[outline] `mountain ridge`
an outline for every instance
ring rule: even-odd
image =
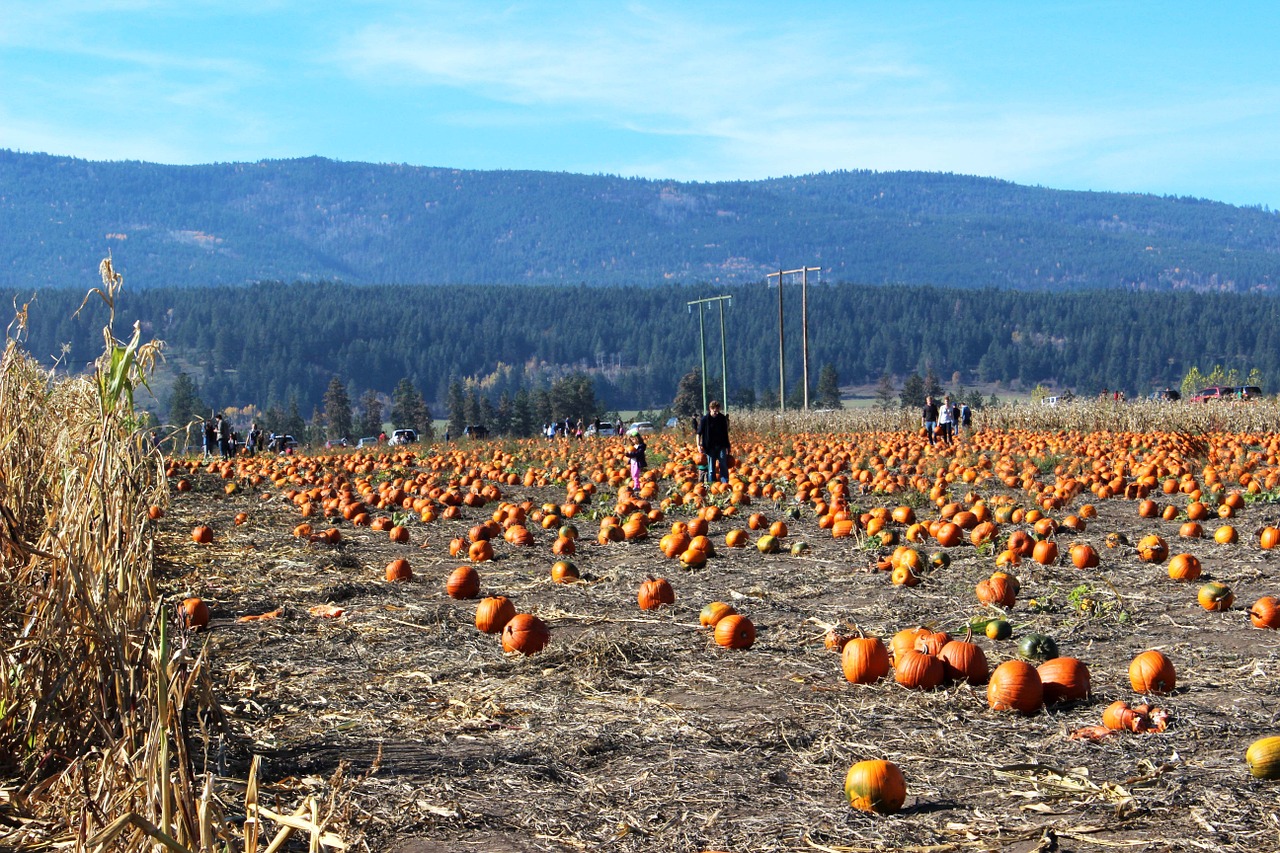
[[[802,265],[821,266],[824,281],[1057,291],[1111,289],[1275,292],[1280,216],[1268,210],[1189,198],[1049,189],[950,173],[842,171],[748,181],[692,182],[520,170],[475,170],[337,161],[319,157],[203,165],[167,165],[134,161],[100,161],[0,150],[0,280],[0,287],[83,286],[108,250],[133,287],[198,286],[276,281],[339,281],[354,284],[654,284],[665,282],[736,284],[761,280],[770,271]]]

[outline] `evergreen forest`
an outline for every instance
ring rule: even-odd
[[[779,290],[762,283],[715,288],[693,285],[592,287],[531,285],[434,287],[270,283],[235,287],[129,289],[127,282],[115,308],[117,336],[138,323],[144,337],[166,341],[165,360],[154,382],[159,419],[166,420],[175,376],[208,407],[291,410],[305,420],[321,409],[335,378],[351,402],[376,400],[388,408],[410,388],[440,417],[457,408],[459,393],[495,410],[569,382],[577,406],[594,411],[536,413],[587,417],[625,409],[661,410],[671,405],[682,377],[701,368],[704,348],[711,387],[719,391],[722,344],[718,303],[699,311],[689,301],[725,294],[723,354],[731,406],[776,405],[779,385]],[[1280,373],[1280,300],[1257,294],[1104,292],[1058,294],[987,289],[810,284],[805,291],[789,277],[781,294],[788,398],[801,390],[803,306],[806,302],[811,393],[823,371],[828,383],[873,385],[887,377],[898,388],[911,376],[934,376],[950,391],[992,384],[1011,390],[1039,385],[1089,395],[1105,387],[1140,396],[1178,383],[1194,367],[1207,374],[1217,365],[1246,374],[1256,369],[1268,394]],[[34,356],[65,370],[80,370],[102,350],[103,306],[81,290],[3,291],[5,301],[28,306],[24,345]]]

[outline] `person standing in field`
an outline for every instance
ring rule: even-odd
[[[723,483],[728,483],[728,458],[730,450],[729,424],[727,415],[721,412],[719,400],[709,402],[707,415],[701,420],[698,438],[699,447],[707,457],[708,481],[718,480]]]
[[[631,447],[626,451],[626,456],[629,460],[633,491],[639,492],[640,487],[640,479],[641,473],[647,466],[646,453],[647,447],[642,435],[634,432],[630,437]]]
[[[939,409],[932,396],[927,396],[922,411],[922,421],[930,445],[935,444],[936,439],[935,434],[938,425]]]
[[[953,438],[955,422],[953,415],[953,407],[949,396],[945,396],[943,401],[938,410],[938,430],[940,439],[946,444],[951,444]]]

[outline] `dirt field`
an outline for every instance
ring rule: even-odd
[[[201,468],[159,521],[162,582],[175,597],[199,595],[213,610],[210,628],[194,641],[209,643],[216,688],[233,730],[208,756],[230,791],[246,776],[250,755],[262,755],[262,801],[290,810],[304,791],[321,792],[342,761],[349,808],[336,827],[356,849],[402,853],[551,851],[1166,850],[1280,850],[1280,783],[1252,779],[1243,758],[1250,742],[1280,731],[1280,634],[1251,627],[1245,611],[1260,595],[1280,595],[1276,552],[1262,550],[1250,533],[1280,516],[1276,503],[1252,501],[1231,522],[1242,534],[1234,546],[1212,540],[1218,517],[1205,522],[1206,539],[1178,539],[1181,520],[1140,519],[1135,501],[1082,495],[1054,517],[1092,500],[1099,511],[1083,533],[1059,532],[1063,555],[1056,566],[1022,562],[1011,640],[976,638],[994,669],[1028,632],[1044,632],[1091,670],[1093,696],[1026,716],[989,710],[985,688],[964,685],[917,692],[886,679],[872,686],[849,685],[823,639],[830,625],[852,625],[887,640],[900,629],[924,624],[962,636],[971,618],[994,615],[975,598],[974,585],[994,570],[994,554],[964,542],[916,588],[896,587],[873,563],[889,551],[856,538],[833,539],[806,506],[760,499],[709,526],[718,553],[703,569],[689,570],[659,552],[658,538],[691,510],[671,510],[644,540],[597,545],[598,515],[613,511],[616,493],[605,485],[577,518],[579,583],[551,583],[553,533],[529,522],[536,544],[520,548],[495,539],[496,559],[478,564],[482,595],[503,594],[550,624],[551,645],[534,656],[511,655],[474,625],[475,602],[448,598],[443,580],[467,559],[449,556],[449,541],[491,516],[498,503],[462,508],[461,519],[408,520],[409,544],[338,518],[309,520],[341,530],[340,545],[314,543],[293,535],[299,508],[268,482],[227,495],[225,478]],[[1163,650],[1177,667],[1178,688],[1153,701],[1170,712],[1169,730],[1154,734],[1116,733],[1099,741],[1071,738],[1115,700],[1141,701],[1128,684],[1128,661],[1150,647]],[[1195,600],[1201,582],[1173,583],[1163,566],[1141,563],[1132,546],[1106,547],[1113,531],[1133,542],[1152,531],[1202,560],[1206,576],[1232,586],[1237,604],[1228,612],[1207,612]],[[904,810],[886,818],[852,810],[841,789],[847,768],[865,758],[890,758],[907,778]],[[749,511],[788,521],[788,537],[811,546],[801,557],[725,547],[726,531],[745,527]],[[748,650],[722,650],[698,624],[701,607],[726,600],[753,620],[759,636]],[[637,609],[636,590],[647,575],[668,577],[676,604],[654,612]],[[501,485],[503,501],[560,504],[566,487]],[[1067,543],[1093,543],[1102,567],[1076,570],[1065,556]],[[388,584],[383,568],[397,556],[411,561],[413,580]],[[905,496],[853,493],[858,509],[903,504]],[[196,523],[213,527],[214,543],[196,546],[189,534]],[[308,609],[323,602],[339,605],[343,616],[319,619]],[[1027,494],[987,484],[981,496],[1010,495],[1029,506]],[[279,618],[242,624],[236,618],[277,609]],[[657,465],[673,447],[654,441],[649,460]],[[372,475],[373,482],[413,471],[394,467]],[[1154,494],[1158,503],[1185,506],[1185,497]]]

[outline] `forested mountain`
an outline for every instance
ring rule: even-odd
[[[127,283],[116,307],[116,335],[125,338],[136,321],[145,337],[166,340],[166,360],[156,383],[164,412],[173,375],[187,373],[210,406],[295,407],[308,418],[337,376],[354,402],[372,390],[386,398],[406,379],[416,387],[439,415],[446,413],[451,387],[457,383],[494,404],[572,376],[588,376],[603,407],[658,409],[672,401],[680,378],[701,363],[699,321],[686,302],[713,295],[733,296],[725,312],[727,377],[731,400],[763,399],[778,389],[778,292],[762,284],[716,288],[680,285],[599,287],[505,286],[435,287],[308,284],[129,289]],[[994,382],[1027,388],[1039,383],[1087,394],[1106,386],[1136,395],[1179,382],[1191,367],[1260,370],[1265,391],[1273,394],[1280,371],[1280,300],[1263,295],[1099,291],[1067,294],[821,284],[807,288],[811,388],[824,364],[833,366],[843,384],[875,383],[886,372],[900,384],[908,374],[933,372],[948,389]],[[96,296],[74,317],[87,288],[42,290],[30,304],[24,347],[39,359],[78,371],[101,352],[106,309]],[[788,394],[801,386],[801,288],[788,284],[783,290]],[[718,378],[721,346],[718,312],[704,313],[708,373]],[[0,291],[0,300],[24,303],[30,294]]]
[[[819,265],[823,282],[1064,291],[1095,289],[1263,291],[1274,289],[1280,241],[1280,215],[1187,198],[1060,191],[950,174],[841,172],[759,181],[696,183],[538,172],[462,170],[336,162],[318,158],[193,166],[168,166],[138,162],[97,162],[0,150],[0,286],[22,289],[81,285],[95,278],[98,260],[109,250],[132,288],[205,286],[268,281],[340,281],[356,284],[619,284],[703,283],[718,286],[760,281],[770,270]]]

